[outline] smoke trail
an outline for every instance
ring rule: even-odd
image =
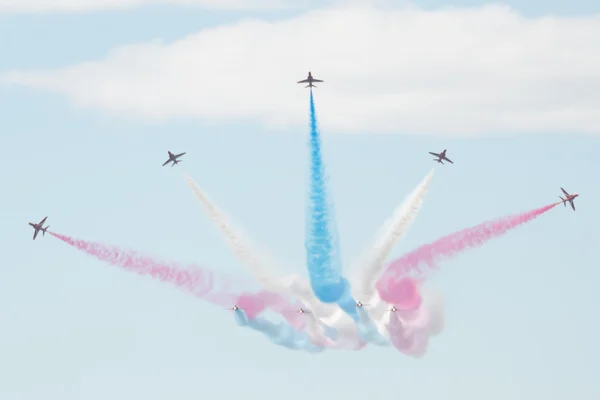
[[[341,261],[339,257],[337,231],[332,207],[329,200],[326,185],[326,172],[321,153],[321,142],[317,124],[313,95],[311,90],[310,95],[310,158],[311,162],[307,228],[306,247],[306,260],[312,289],[315,294],[323,303],[339,303],[341,299],[348,296],[349,284],[341,275]]]
[[[413,271],[419,271],[420,265],[424,263],[432,268],[436,268],[436,260],[443,257],[449,257],[468,248],[479,246],[493,238],[502,235],[510,230],[530,221],[545,213],[560,203],[555,203],[531,211],[486,222],[441,238],[432,243],[424,245],[412,252],[394,261],[389,265],[385,274],[377,283],[377,288],[381,299],[392,304],[399,300],[397,290],[402,278]]]
[[[323,322],[319,315],[322,310],[318,305],[314,308],[303,303],[303,307],[307,312],[302,314],[298,312],[300,307],[299,305],[292,305],[283,301],[271,301],[270,304],[271,309],[281,314],[291,326],[298,330],[304,329],[309,337],[312,343],[317,346],[340,349],[359,350],[366,345],[360,338],[356,326],[352,321],[336,320],[329,324]],[[263,299],[254,295],[247,297],[243,294],[238,300],[238,306],[246,312],[250,317],[264,310]],[[301,290],[310,292],[310,288],[306,283],[302,283],[308,287]]]
[[[397,280],[395,287],[396,295],[395,300],[393,304],[397,309],[407,313],[414,310],[418,310],[422,303],[422,298],[419,292],[419,283],[416,279],[409,277],[404,277]]]
[[[429,320],[428,329],[430,337],[438,335],[443,331],[445,322],[444,311],[444,304],[441,292],[430,289],[428,290],[423,290],[422,296],[429,313]]]
[[[431,170],[403,203],[396,208],[391,218],[385,222],[378,239],[376,241],[371,255],[364,264],[364,269],[360,281],[360,286],[359,290],[366,300],[370,299],[375,293],[375,285],[376,281],[381,275],[383,271],[385,261],[400,238],[407,233],[422,205],[426,193],[433,177],[434,170]]]
[[[405,354],[415,357],[419,357],[423,355],[427,348],[429,336],[427,329],[426,321],[423,326],[417,326],[413,324],[404,323],[397,314],[397,312],[392,313],[388,327],[390,334],[390,338],[393,345],[396,349]]]
[[[286,291],[302,301],[307,309],[311,311],[312,315],[324,325],[330,327],[338,332],[338,345],[344,348],[349,349],[361,348],[364,344],[359,334],[355,321],[335,305],[322,303],[315,297],[308,282],[299,276],[295,276],[290,279],[289,284],[286,288]],[[352,304],[353,308],[356,305]]]
[[[198,199],[204,207],[212,221],[219,229],[225,237],[230,248],[238,259],[261,284],[264,287],[270,290],[278,289],[269,274],[265,269],[266,263],[259,261],[251,251],[240,233],[233,229],[225,215],[210,201],[208,197],[196,184],[191,177],[186,176],[186,181]]]
[[[280,306],[276,304],[271,304],[270,308],[284,316],[288,322],[297,329],[301,329],[305,327],[306,319],[305,314],[300,314],[296,311],[301,307],[310,311],[311,315],[321,326],[325,330],[330,332],[337,337],[336,344],[337,348],[353,349],[357,349],[361,348],[365,345],[360,338],[355,323],[344,312],[334,305],[321,303],[314,295],[307,281],[297,275],[293,275],[273,282],[280,293],[284,293],[292,296],[300,301],[302,305],[291,305],[287,303],[279,308]],[[260,299],[253,297],[252,301],[260,301]]]
[[[414,281],[411,285],[407,282],[405,291],[406,301],[396,306],[396,312],[386,309],[384,328],[388,333],[391,343],[396,349],[404,354],[414,357],[421,357],[426,351],[430,337],[439,334],[443,328],[443,303],[441,298],[434,295],[430,290],[422,296],[418,293],[418,287]]]
[[[281,315],[287,322],[291,326],[297,331],[301,331],[307,327],[307,321],[301,317],[298,312],[301,305],[296,303],[291,303],[278,294],[270,292],[260,292],[257,294],[243,294],[238,297],[237,304],[239,308],[243,309],[247,316],[252,319],[258,315],[268,307],[273,311]]]
[[[415,279],[409,277],[405,277],[399,280],[394,288],[395,292],[396,300],[393,305],[398,311],[393,315],[399,315],[405,320],[412,320],[422,313],[423,300],[420,294],[420,282]],[[380,333],[385,334],[389,334],[388,326],[390,305],[381,301],[376,295],[377,301],[371,300],[367,309],[369,313],[374,320]]]
[[[361,339],[367,342],[377,345],[382,346],[386,346],[390,344],[385,337],[381,335],[375,323],[371,319],[367,311],[364,310],[364,307],[357,307],[358,320],[356,324]]]
[[[400,238],[408,232],[422,205],[424,198],[433,178],[434,170],[431,170],[403,203],[394,210],[391,218],[386,221],[381,229],[371,254],[367,259],[358,265],[364,265],[361,279],[357,281],[359,288],[353,292],[356,298],[360,298],[369,304],[368,312],[378,327],[380,333],[386,334],[387,330],[384,321],[384,316],[389,305],[381,301],[375,289],[376,280],[382,275],[385,261]]]
[[[248,308],[248,315],[243,312],[243,317],[237,322],[242,325],[246,325],[265,334],[273,343],[293,349],[300,349],[312,352],[318,352],[324,350],[310,343],[305,332],[298,332],[289,324],[276,324],[268,321],[258,315],[268,306],[280,310],[286,307],[285,301],[278,295],[266,292],[260,292],[254,295],[246,294],[238,297],[234,294],[218,293],[211,293],[215,288],[215,277],[213,273],[196,268],[183,268],[174,264],[164,264],[131,250],[124,250],[114,246],[107,246],[103,244],[76,239],[67,236],[49,232],[58,239],[96,258],[126,270],[153,277],[174,285],[188,292],[215,304],[222,306],[230,306],[237,300],[241,305]],[[284,317],[290,318],[289,312],[281,312]],[[223,286],[231,286],[227,283]]]
[[[265,265],[270,265],[263,260],[259,260],[251,250],[249,245],[238,230],[233,228],[228,219],[190,177],[186,175],[186,180],[196,197],[201,203],[207,212],[210,218],[225,237],[230,248],[238,259],[264,288],[271,291],[290,294],[294,296],[302,302],[303,306],[311,310],[317,317],[329,325],[333,325],[345,333],[340,340],[349,340],[346,346],[356,347],[358,338],[353,325],[346,320],[337,306],[330,304],[321,303],[315,296],[310,287],[304,279],[298,276],[292,276],[285,278],[276,278],[265,271]],[[297,315],[285,317],[290,324],[296,327],[301,326],[304,320]]]
[[[238,325],[245,326],[262,333],[273,343],[277,345],[296,350],[303,350],[312,353],[322,352],[326,349],[319,347],[311,343],[306,333],[295,331],[290,325],[282,323],[273,323],[259,316],[250,319],[242,309],[235,310],[235,318]]]
[[[305,331],[310,340],[313,345],[324,348],[337,349],[344,348],[343,343],[335,341],[339,336],[337,330],[331,328],[319,322],[319,320],[310,312],[302,314],[306,319]],[[352,350],[359,350],[364,346],[357,346]]]
[[[407,355],[414,357],[420,357],[426,352],[430,336],[434,336],[441,331],[442,325],[443,311],[441,301],[429,298],[429,301],[416,303],[405,303],[400,306],[396,306],[397,311],[389,313],[389,320],[386,325],[392,345],[399,351]]]
[[[123,269],[134,272],[140,275],[147,275],[173,285],[185,291],[216,305],[223,306],[231,306],[238,297],[239,293],[229,292],[226,290],[241,282],[236,282],[230,278],[224,277],[217,277],[210,271],[196,267],[182,267],[174,263],[166,263],[158,261],[132,250],[125,250],[115,246],[110,246],[95,242],[90,242],[51,232],[47,232],[55,237],[68,244],[100,260]],[[272,304],[277,306],[283,300],[269,293],[261,292],[255,295],[246,295],[253,298],[255,304],[262,304],[263,308]],[[256,314],[262,310],[259,306],[252,313]]]
[[[253,294],[245,293],[239,295],[235,304],[244,311],[249,318],[254,318],[269,308],[283,316],[287,321],[301,329],[303,326],[297,323],[299,319],[295,317],[295,312],[298,308],[298,305],[291,304],[280,295],[272,292],[261,291]]]

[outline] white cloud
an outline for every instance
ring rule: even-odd
[[[489,6],[475,9],[449,9],[434,11],[411,9],[337,8],[311,12],[295,18],[277,22],[247,21],[202,31],[172,43],[137,44],[117,48],[100,61],[83,63],[55,71],[9,72],[2,77],[5,82],[62,93],[70,97],[77,105],[150,118],[189,116],[212,119],[246,118],[278,128],[282,125],[306,126],[307,90],[296,84],[311,69],[316,77],[326,81],[314,90],[320,122],[327,131],[477,134],[528,133],[533,132],[600,133],[600,16],[581,18],[525,18],[505,7]]]
[[[307,5],[307,0],[0,0],[0,12],[26,13],[57,12],[82,12],[103,10],[124,9],[128,9],[148,5],[155,5],[160,4],[174,6],[182,6],[199,7],[209,9],[236,10],[261,10],[279,8],[300,8]]]

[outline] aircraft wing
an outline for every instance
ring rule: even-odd
[[[444,160],[445,160],[453,164],[453,160],[452,162],[449,158],[445,157],[444,156]]]
[[[175,155],[175,158],[177,158],[181,156],[187,154],[185,152]]]
[[[574,203],[571,199],[570,203],[573,210],[575,211],[575,208]]]
[[[168,160],[164,163],[161,165],[163,166],[167,165],[171,160],[170,158],[169,160]]]
[[[325,82],[323,80],[313,79],[313,82]]]
[[[46,217],[42,219],[42,221],[38,224],[41,226],[44,224],[47,218],[47,215]]]
[[[39,231],[37,230],[39,229],[35,229],[33,237],[33,240],[35,240]]]
[[[435,152],[430,152],[428,153],[437,157],[440,157],[440,154],[434,153]]]
[[[305,83],[309,82],[309,79],[305,79],[305,80],[298,81],[297,83]]]
[[[563,193],[567,196],[569,196],[568,192],[564,189],[562,187],[559,189],[561,189]]]

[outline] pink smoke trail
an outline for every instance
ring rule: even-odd
[[[257,294],[250,294],[244,293],[238,297],[236,303],[240,309],[244,311],[249,319],[253,319],[265,310],[267,307],[278,313],[296,330],[302,330],[306,324],[305,320],[298,311],[301,306],[298,304],[292,304],[287,301],[279,294],[262,291]]]
[[[424,354],[427,348],[430,332],[430,318],[429,311],[426,307],[419,292],[419,286],[420,282],[416,279],[409,277],[403,277],[397,281],[394,294],[396,301],[393,303],[396,310],[390,314],[390,320],[387,326],[391,343],[397,350],[407,355],[415,357],[419,357]]]
[[[55,237],[68,244],[100,260],[123,269],[142,275],[146,275],[174,285],[187,292],[214,304],[225,307],[231,307],[239,298],[253,301],[254,307],[245,311],[249,318],[253,318],[269,306],[273,304],[280,308],[284,302],[281,297],[267,292],[260,292],[256,294],[240,294],[227,292],[226,289],[233,286],[234,282],[224,277],[217,279],[212,272],[196,267],[182,267],[174,263],[167,263],[155,260],[147,256],[142,255],[135,251],[122,249],[118,247],[73,238],[52,232],[47,232]]]
[[[406,355],[418,358],[426,353],[429,342],[429,335],[425,332],[415,332],[406,337],[391,336],[391,341],[395,348],[399,351]]]
[[[402,286],[402,278],[413,271],[420,272],[420,265],[424,263],[431,268],[436,268],[436,261],[443,257],[450,257],[463,250],[481,245],[493,238],[501,235],[525,223],[529,222],[553,208],[560,203],[555,203],[534,210],[519,214],[500,218],[496,220],[485,222],[479,225],[465,229],[441,238],[432,243],[424,245],[412,252],[390,263],[384,275],[377,283],[377,289],[382,300],[388,303],[393,304],[403,299]]]
[[[422,303],[422,299],[419,292],[418,283],[419,283],[416,279],[409,277],[404,277],[397,280],[395,288],[396,301],[393,304],[398,310],[403,312],[408,315],[414,311],[418,311]]]
[[[236,305],[245,312],[247,316],[251,319],[263,312],[268,307],[268,303],[274,304],[281,300],[273,294],[266,292],[261,292],[262,296],[257,296],[253,294],[244,293],[239,296],[236,301]]]
[[[403,322],[397,314],[398,312],[392,313],[388,327],[391,343],[399,351],[407,355],[418,357],[422,356],[426,351],[429,339],[428,320],[428,316],[426,310],[422,310],[424,314],[419,324],[412,324]]]

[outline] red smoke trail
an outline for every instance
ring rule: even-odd
[[[173,263],[165,263],[140,254],[135,251],[122,249],[118,247],[77,239],[51,232],[47,232],[55,237],[72,246],[100,260],[123,269],[134,272],[140,275],[146,275],[174,285],[179,288],[219,306],[230,307],[239,299],[251,300],[256,305],[252,310],[245,311],[250,319],[263,312],[265,307],[273,305],[280,307],[284,300],[278,296],[265,292],[254,294],[227,293],[227,289],[235,283],[221,277],[217,280],[212,272],[196,267],[186,268]]]
[[[394,261],[388,266],[385,275],[377,282],[377,289],[381,298],[388,303],[393,304],[397,301],[402,301],[405,296],[402,289],[402,277],[413,271],[420,271],[420,265],[425,264],[432,268],[436,268],[436,262],[439,258],[452,256],[457,253],[466,249],[479,246],[493,238],[499,236],[520,225],[529,222],[553,208],[559,203],[555,203],[538,209],[515,215],[503,217],[497,220],[485,222],[479,225],[465,229],[441,238],[432,243],[424,245],[412,252]]]

